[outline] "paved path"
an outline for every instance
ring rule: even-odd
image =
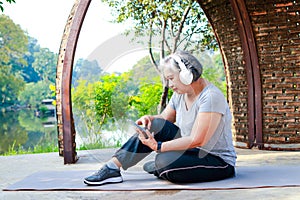
[[[115,149],[105,149],[103,150],[79,151],[78,154],[80,158],[76,164],[68,165],[63,165],[63,158],[58,156],[58,153],[34,154],[11,156],[0,156],[0,199],[20,199],[24,200],[31,199],[43,200],[46,199],[52,200],[59,199],[61,200],[66,199],[105,199],[110,200],[114,199],[123,200],[150,200],[154,199],[173,200],[181,199],[182,200],[189,200],[193,199],[198,200],[246,200],[250,199],[261,200],[300,200],[300,187],[267,188],[261,189],[214,190],[201,191],[181,190],[149,191],[133,191],[129,192],[111,191],[53,191],[49,192],[27,191],[29,192],[22,191],[16,192],[2,191],[2,189],[18,181],[35,172],[50,170],[96,170],[106,161],[110,158]],[[284,165],[298,165],[300,174],[300,152],[265,151],[242,149],[237,149],[238,156],[237,165],[240,166],[275,165],[279,166]],[[129,170],[142,170],[142,163]],[[154,155],[150,155],[145,161],[149,160]]]

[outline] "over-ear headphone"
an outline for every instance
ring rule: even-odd
[[[180,80],[183,84],[188,85],[192,83],[193,81],[193,74],[187,67],[183,62],[181,58],[177,55],[174,55],[174,54],[170,56],[176,61],[180,68],[180,71],[179,76]]]

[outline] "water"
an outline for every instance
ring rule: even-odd
[[[37,153],[56,151],[58,147],[56,120],[56,116],[42,118],[40,117],[36,117],[33,109],[24,109],[19,111],[0,113],[0,155],[6,154],[9,152],[15,154],[17,150],[21,150],[31,152],[34,148]],[[98,124],[94,118],[89,118],[86,116],[79,117],[75,111],[74,115],[76,134],[76,144],[77,148],[84,146],[88,149],[111,147],[112,146],[119,146],[125,142],[134,132],[133,128],[130,129],[125,122],[117,122],[111,123],[104,128],[100,128]]]
[[[0,113],[0,156],[10,151],[15,151],[19,149],[27,151],[33,150],[35,148],[43,149],[43,150],[56,148],[58,145],[57,135],[56,120],[55,116],[41,118],[34,116],[34,110],[30,109],[19,110],[19,111]]]
[[[134,132],[133,128],[128,126],[125,121],[111,121],[103,127],[101,127],[97,121],[95,116],[90,116],[90,117],[85,114],[80,114],[75,108],[73,114],[75,125],[76,135],[75,139],[77,148],[78,147],[84,146],[88,148],[99,148],[114,147],[119,146],[125,142]]]

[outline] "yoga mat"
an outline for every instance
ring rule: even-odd
[[[63,190],[70,191],[127,191],[150,190],[217,190],[240,189],[276,187],[300,187],[300,166],[242,166],[236,168],[236,175],[235,177],[219,181],[188,184],[174,184],[164,180],[159,179],[152,175],[142,171],[122,171],[123,181],[122,183],[112,184],[108,184],[100,186],[88,186],[83,183],[83,178],[93,173],[93,171],[48,171],[38,172],[31,175],[16,183],[9,186],[2,190],[7,191],[59,191]]]

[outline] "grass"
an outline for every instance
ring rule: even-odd
[[[16,147],[15,146],[15,142],[10,146],[7,152],[6,152],[1,155],[6,156],[16,155],[27,154],[41,153],[58,152],[58,148],[57,145],[54,145],[50,143],[41,145],[37,145],[33,148],[25,149],[20,146]]]
[[[89,144],[85,144],[81,145],[78,149],[77,147],[77,150],[85,150],[100,149],[111,148],[120,147],[120,145],[106,145],[102,143],[91,143]]]
[[[0,154],[0,155],[5,156],[19,155],[26,154],[44,153],[57,152],[58,152],[58,146],[53,144],[49,143],[45,145],[37,145],[33,148],[25,149],[21,147],[23,146],[16,147],[14,141],[13,145],[10,146],[7,152]],[[100,149],[111,148],[120,147],[120,144],[114,145],[105,145],[107,144],[97,142],[97,143],[84,144],[76,148],[78,149],[75,150],[85,150]]]

